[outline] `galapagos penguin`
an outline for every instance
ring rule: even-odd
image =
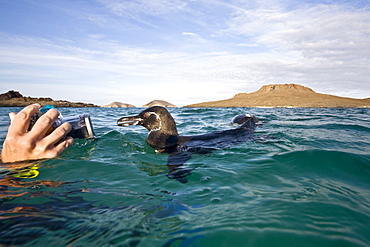
[[[140,125],[146,128],[149,132],[145,141],[158,152],[169,153],[168,165],[170,170],[180,172],[177,168],[191,158],[191,154],[197,153],[200,154],[208,153],[216,149],[227,148],[237,144],[251,139],[257,122],[259,121],[255,116],[248,114],[240,114],[233,118],[232,123],[240,125],[233,129],[211,132],[206,134],[185,136],[179,135],[177,129],[175,121],[166,108],[159,106],[154,106],[144,110],[135,116],[125,117],[120,118],[117,122],[117,126],[127,126]]]

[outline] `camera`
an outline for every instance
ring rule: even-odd
[[[92,123],[89,114],[83,114],[75,116],[66,117],[62,117],[61,113],[58,118],[53,124],[50,130],[48,130],[47,134],[49,134],[55,129],[59,126],[66,122],[70,123],[72,127],[72,130],[66,135],[74,138],[85,139],[94,139],[95,137]],[[54,108],[54,106],[50,105],[45,105],[47,106],[42,107],[38,113],[34,114],[31,118],[30,125],[28,129],[29,132],[38,119],[40,117],[50,109]]]

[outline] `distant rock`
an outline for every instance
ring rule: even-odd
[[[111,108],[124,108],[133,107],[133,108],[137,106],[135,106],[130,104],[118,102],[113,102],[109,104],[102,107]]]
[[[32,104],[37,103],[43,106],[44,105],[53,105],[56,107],[99,107],[99,106],[92,104],[88,103],[74,102],[70,102],[63,100],[54,101],[54,100],[48,97],[35,98],[31,97],[26,97],[19,93],[18,91],[11,90],[6,93],[2,94],[0,94],[0,107],[23,107]]]
[[[250,93],[241,93],[237,94],[231,99],[193,104],[184,107],[283,107],[292,107],[315,108],[370,108],[370,101],[366,99],[357,99],[341,97],[325,94],[316,93],[310,88],[295,84],[275,84],[271,85],[266,85],[261,87],[258,91]]]
[[[143,105],[143,108],[146,108],[154,106],[172,107],[177,107],[177,106],[170,103],[166,101],[160,100],[154,100],[152,101],[147,104]]]
[[[11,90],[6,93],[0,95],[0,101],[7,100],[9,100],[13,98],[23,98],[23,94],[22,96],[18,91]]]

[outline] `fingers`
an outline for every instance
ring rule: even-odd
[[[72,137],[68,137],[66,138],[57,144],[54,149],[56,153],[56,156],[55,157],[61,153],[66,149],[73,144],[74,140]]]
[[[64,123],[58,127],[49,135],[45,137],[45,141],[49,144],[53,145],[58,142],[63,138],[71,131],[72,127],[70,123],[66,122],[67,123]]]
[[[72,137],[67,137],[55,145],[56,146],[52,145],[49,149],[45,158],[54,158],[58,156],[60,154],[66,149],[73,144],[73,140],[74,141]]]
[[[71,131],[72,127],[69,123],[64,123],[53,131],[51,127],[60,114],[56,109],[51,109],[40,117],[35,123],[31,130],[28,131],[30,123],[31,117],[40,110],[40,104],[35,104],[26,107],[18,113],[10,113],[9,116],[11,121],[6,138],[4,141],[1,157],[3,162],[12,162],[28,160],[44,159],[53,158],[57,156],[67,148],[73,144],[73,137],[65,137]]]
[[[34,125],[29,133],[32,136],[36,138],[42,138],[51,132],[51,128],[53,124],[57,119],[59,115],[59,113],[58,111],[54,109],[50,109],[38,119]]]
[[[18,114],[10,113],[9,115],[11,119],[11,124],[9,127],[8,134],[13,135],[21,135],[27,132],[28,126],[29,128],[30,120],[31,116],[35,114],[39,110],[41,106],[38,104],[34,104],[28,106],[21,110]]]
[[[38,150],[42,150],[41,154],[43,155],[38,158],[47,158],[47,159],[56,157],[66,149],[73,144],[73,139],[72,137],[66,137],[66,134],[72,129],[72,126],[68,123],[64,123],[53,131],[52,133],[42,139],[42,145],[40,142],[40,149]],[[65,137],[67,138],[63,139]]]

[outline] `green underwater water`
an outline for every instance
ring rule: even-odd
[[[216,150],[210,153],[193,155],[182,167],[191,170],[186,184],[168,177],[167,154],[157,154],[145,141],[147,130],[140,126],[126,127],[115,126],[116,120],[123,116],[135,115],[143,109],[135,108],[59,108],[64,116],[86,113],[91,114],[97,139],[93,141],[78,140],[58,158],[37,163],[38,176],[31,178],[19,178],[19,174],[26,171],[7,169],[4,165],[0,172],[0,246],[162,246],[166,247],[185,246],[370,246],[370,109],[296,109],[264,108],[217,108],[213,109],[179,108],[169,109],[177,123],[179,134],[191,135],[236,128],[228,123],[237,114],[252,113],[262,121],[250,141],[225,149]],[[9,123],[7,113],[21,108],[0,108],[0,140],[2,145]]]

